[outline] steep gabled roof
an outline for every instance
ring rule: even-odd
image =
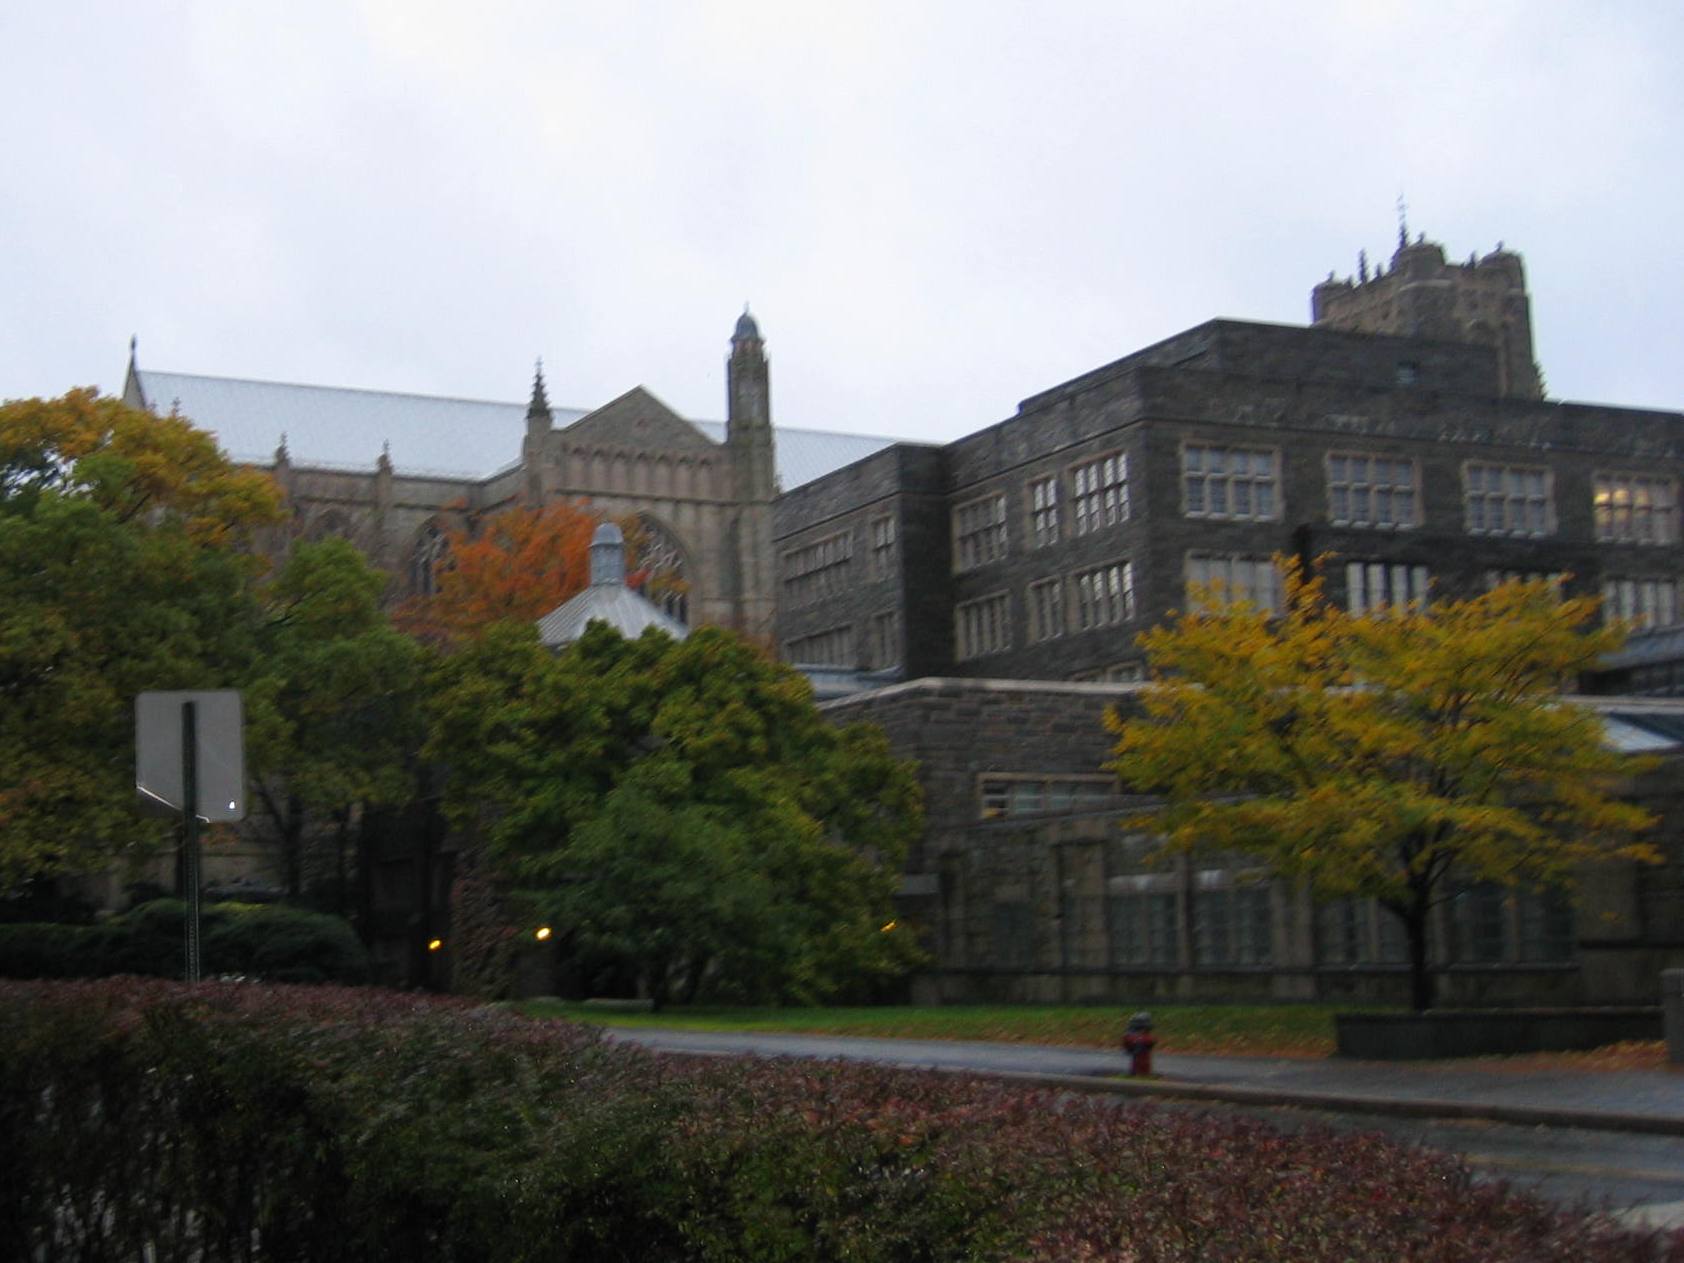
[[[137,368],[133,374],[148,406],[163,414],[173,409],[216,434],[223,449],[236,460],[268,465],[283,433],[294,465],[372,471],[385,443],[390,443],[393,466],[400,474],[481,480],[517,464],[525,432],[526,404],[162,372]],[[894,444],[897,439],[777,426],[775,432],[777,474],[782,488],[788,491]],[[682,420],[710,443],[724,442],[725,422]],[[554,425],[563,430],[591,414],[587,409],[553,407]]]

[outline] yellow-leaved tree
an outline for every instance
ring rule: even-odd
[[[1596,599],[1562,599],[1548,582],[1509,583],[1475,599],[1350,614],[1326,601],[1320,579],[1292,561],[1281,561],[1286,605],[1278,617],[1243,601],[1225,605],[1219,592],[1196,593],[1195,608],[1140,637],[1154,674],[1138,717],[1109,713],[1106,724],[1118,736],[1112,768],[1136,791],[1163,795],[1152,823],[1172,849],[1211,848],[1257,855],[1282,877],[1304,880],[1319,898],[1371,897],[1400,920],[1408,937],[1413,1007],[1431,1008],[1434,987],[1427,954],[1428,913],[1459,878],[1535,887],[1571,886],[1579,865],[1598,858],[1658,862],[1659,853],[1635,836],[1654,823],[1648,812],[1616,797],[1617,782],[1641,766],[1610,748],[1597,713],[1562,694],[1562,686],[1622,641],[1621,628],[1595,628]]]

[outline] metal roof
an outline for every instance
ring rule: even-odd
[[[651,626],[660,629],[677,639],[685,639],[689,629],[642,596],[621,584],[598,583],[586,588],[537,621],[541,643],[552,648],[560,648],[577,641],[591,622],[603,622],[628,639],[635,639]]]
[[[518,464],[525,432],[526,402],[513,403],[153,371],[135,368],[147,405],[160,412],[175,410],[216,435],[224,451],[236,461],[270,465],[283,434],[293,465],[372,472],[385,443],[389,443],[394,470],[405,475],[480,480]],[[902,440],[779,426],[775,427],[775,458],[780,489],[791,490]],[[552,407],[557,429],[564,429],[588,414],[585,409]],[[723,442],[726,429],[723,421],[691,421],[709,440]]]

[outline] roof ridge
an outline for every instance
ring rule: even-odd
[[[500,407],[525,408],[525,403],[453,395],[425,394],[418,392],[355,386],[334,386],[315,383],[295,382],[258,378],[246,378],[177,372],[169,370],[142,369],[138,372],[144,378],[148,376],[183,378],[197,381],[242,384],[258,386],[279,387],[309,391],[362,394],[450,403],[461,403]],[[578,412],[588,415],[589,410],[564,405],[559,411]]]

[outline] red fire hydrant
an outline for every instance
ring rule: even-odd
[[[1130,1056],[1129,1076],[1133,1077],[1148,1076],[1152,1075],[1152,1050],[1157,1041],[1154,1035],[1151,1014],[1146,1011],[1138,1011],[1128,1019],[1122,1041],[1123,1050]]]

